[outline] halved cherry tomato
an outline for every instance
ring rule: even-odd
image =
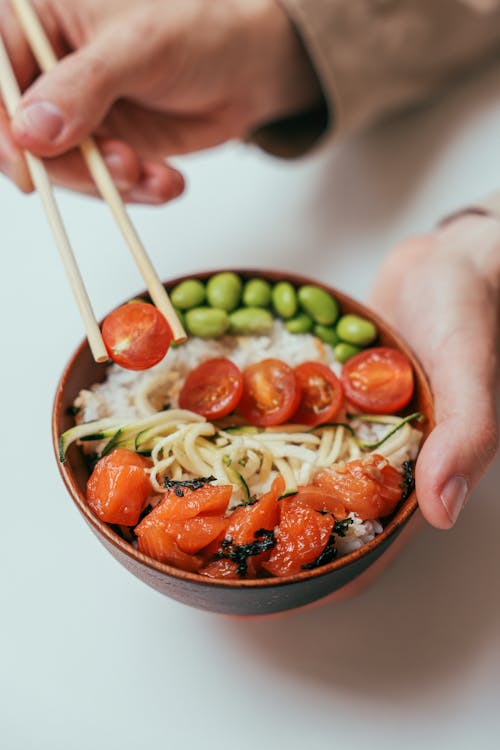
[[[390,414],[398,411],[408,404],[413,394],[414,386],[413,370],[407,356],[398,350],[388,347],[375,347],[363,351],[349,359],[343,368],[341,378],[346,396],[353,404],[363,411]]]
[[[190,410],[209,419],[215,419],[225,416],[234,410],[240,401],[243,391],[243,377],[238,367],[227,358],[213,358],[204,362],[194,369],[187,377],[179,396],[179,404],[181,408]]]
[[[330,514],[322,515],[304,503],[291,497],[282,501],[280,522],[276,533],[277,543],[272,551],[268,561],[263,563],[262,567],[273,575],[278,576],[292,575],[301,571],[304,565],[308,565],[314,562],[323,551],[329,540],[334,526],[334,519]]]
[[[111,359],[124,368],[132,370],[145,370],[160,362],[168,351],[172,338],[171,330],[164,316],[155,306],[141,301],[134,301],[121,306],[109,314],[104,321],[102,328],[102,335],[106,348]]]
[[[395,468],[391,466],[383,456],[377,454],[373,454],[362,460],[357,459],[347,462],[341,470],[328,470],[320,471],[314,478],[314,484],[321,488],[344,505],[348,512],[352,511],[359,515],[362,520],[371,520],[387,516],[392,513],[400,500],[402,495],[402,476]]]
[[[243,393],[239,406],[239,410],[248,421],[257,426],[266,426],[282,424],[290,418],[296,410],[300,399],[300,389],[293,369],[281,360],[270,358],[249,366],[243,373],[244,388]]]
[[[136,524],[143,509],[146,500],[152,492],[152,486],[146,469],[151,466],[151,462],[131,451],[121,448],[115,450],[98,461],[87,483],[87,502],[94,513],[102,520],[108,523],[132,526]]]
[[[301,424],[316,425],[332,421],[338,413],[342,405],[343,399],[343,390],[341,382],[330,368],[322,363],[312,361],[302,363],[294,369],[301,391],[299,407],[293,416],[293,421]]]

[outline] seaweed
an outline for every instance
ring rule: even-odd
[[[170,480],[167,476],[164,480],[164,486],[166,490],[173,489],[177,497],[184,497],[184,490],[191,490],[195,491],[207,484],[216,480],[216,476],[210,476],[208,477],[202,477],[189,480]]]
[[[259,529],[254,533],[255,541],[241,545],[235,544],[231,538],[227,537],[221,542],[221,550],[214,556],[213,561],[227,559],[233,562],[237,565],[237,573],[242,578],[246,575],[247,571],[248,558],[271,550],[277,544],[273,530],[263,529]]]
[[[409,461],[405,461],[402,466],[403,470],[403,477],[401,485],[402,490],[401,501],[403,501],[408,498],[415,488],[415,484],[414,471],[413,467],[415,462]]]

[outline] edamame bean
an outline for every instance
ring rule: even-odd
[[[311,318],[305,313],[299,313],[299,314],[290,319],[285,322],[285,326],[290,333],[298,334],[310,332],[313,326],[313,322]]]
[[[351,357],[357,354],[361,351],[360,347],[344,342],[339,342],[334,348],[334,355],[338,362],[343,363],[347,362]]]
[[[320,340],[334,347],[339,343],[339,337],[334,327],[330,326],[325,326],[317,323],[314,327],[313,332]]]
[[[269,311],[258,307],[247,307],[238,309],[229,315],[230,327],[230,332],[237,335],[264,334],[269,332],[273,325],[273,317]]]
[[[217,338],[223,335],[229,327],[229,317],[226,311],[219,309],[201,306],[203,307],[193,308],[187,312],[185,316],[186,328],[190,334],[204,338]]]
[[[339,313],[338,305],[335,299],[328,293],[319,287],[311,285],[301,286],[298,292],[298,298],[301,306],[305,312],[309,314],[316,323],[323,325],[331,325],[337,320]]]
[[[341,317],[338,322],[336,327],[336,331],[340,339],[348,343],[360,346],[366,346],[374,342],[377,337],[378,333],[376,326],[370,321],[357,315],[348,314]]]
[[[272,304],[277,314],[282,318],[287,319],[291,318],[296,314],[298,307],[297,295],[294,287],[291,283],[284,281],[276,283],[272,290]]]
[[[198,279],[186,279],[174,287],[170,294],[170,298],[174,306],[181,310],[187,310],[202,305],[205,300],[205,285]]]
[[[242,299],[245,306],[250,307],[268,307],[271,303],[271,286],[265,279],[254,278],[247,281],[244,287]]]
[[[222,272],[211,277],[208,282],[206,290],[207,300],[210,306],[230,312],[236,309],[240,302],[242,287],[242,282],[240,277],[236,274],[232,272]]]

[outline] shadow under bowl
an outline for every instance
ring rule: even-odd
[[[88,462],[83,453],[76,444],[71,445],[64,463],[59,462],[58,451],[59,436],[74,424],[71,407],[79,391],[104,380],[108,364],[99,364],[94,361],[87,342],[84,341],[70,359],[57,386],[52,417],[53,444],[60,472],[73,501],[89,526],[113,557],[134,575],[155,589],[174,599],[194,607],[218,613],[245,616],[265,615],[297,608],[322,599],[353,581],[373,564],[392,544],[417,508],[415,491],[399,506],[393,515],[385,519],[382,533],[359,549],[321,567],[286,577],[251,580],[217,580],[181,570],[154,560],[141,553],[92,513],[86,502],[85,489],[89,474]],[[244,278],[260,277],[271,281],[288,280],[296,286],[310,283],[321,287],[335,296],[340,305],[342,314],[351,313],[370,318],[377,325],[379,333],[378,345],[396,347],[405,353],[413,365],[415,377],[415,392],[406,412],[421,411],[425,418],[419,426],[425,439],[434,426],[432,394],[423,370],[412,352],[401,338],[384,322],[362,304],[333,288],[309,278],[289,273],[259,269],[234,269]],[[168,290],[184,279],[196,277],[205,280],[218,270],[176,278],[164,284]]]

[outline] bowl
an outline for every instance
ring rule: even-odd
[[[71,408],[73,402],[80,390],[104,379],[107,365],[96,363],[93,359],[88,344],[85,340],[69,360],[58,384],[53,408],[52,425],[54,450],[59,469],[70,496],[86,523],[113,557],[130,572],[156,590],[176,600],[197,608],[218,613],[243,616],[271,614],[305,606],[329,596],[354,581],[380,558],[394,542],[417,508],[415,491],[385,520],[383,532],[359,549],[323,566],[287,577],[249,580],[210,579],[195,573],[186,572],[151,559],[137,550],[91,512],[85,500],[85,488],[89,473],[88,462],[76,444],[70,446],[65,463],[60,463],[58,456],[59,435],[74,424]],[[425,439],[434,426],[432,394],[424,373],[414,354],[400,337],[384,322],[360,303],[339,291],[315,280],[291,273],[258,269],[233,269],[244,278],[259,276],[272,282],[285,279],[297,286],[310,283],[319,286],[335,296],[339,302],[343,313],[351,313],[370,318],[378,327],[380,345],[398,348],[406,354],[413,365],[415,376],[415,391],[412,401],[407,408],[408,412],[419,411],[424,414],[424,420],[419,426]],[[218,270],[176,278],[165,283],[167,291],[186,278],[197,277],[204,280]]]

